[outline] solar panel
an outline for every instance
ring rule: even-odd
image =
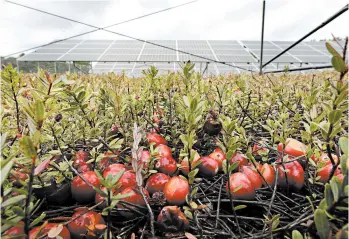
[[[90,49],[97,49],[95,48],[103,49],[107,49],[105,48],[109,47],[110,44],[90,44],[84,43],[86,44],[80,44],[77,46],[76,47],[77,49],[81,48]]]
[[[46,61],[54,61],[58,59],[62,54],[41,54],[33,53],[31,54],[25,55],[19,59],[22,61],[42,61],[44,59]]]
[[[328,62],[329,63],[331,59],[330,57],[324,56],[295,56],[298,58],[303,62],[320,63],[324,63]]]
[[[177,40],[178,48],[187,48],[204,49],[209,49],[209,47],[206,41],[201,40],[195,41]]]
[[[99,54],[71,54],[67,53],[69,54],[64,55],[60,58],[58,59],[61,61],[94,61],[101,55]]]
[[[56,43],[38,49],[22,57],[18,58],[18,61],[88,61],[95,62],[92,67],[97,71],[105,72],[115,71],[119,72],[126,69],[130,72],[138,66],[135,62],[139,62],[144,68],[148,68],[152,64],[159,68],[160,72],[181,68],[174,62],[185,62],[189,60],[196,63],[195,69],[199,71],[205,69],[206,63],[210,59],[243,66],[244,68],[258,70],[259,66],[258,60],[260,53],[260,41],[215,40],[148,40],[148,43],[131,40],[85,40],[74,39]],[[297,67],[308,65],[329,64],[331,59],[325,45],[325,41],[321,42],[304,42],[289,50],[286,54],[281,56],[265,69],[271,69],[280,68],[282,64],[286,64],[290,67]],[[293,41],[264,41],[263,62],[266,62],[291,45]],[[225,71],[230,72],[234,71],[239,72],[243,70],[230,69],[231,67],[224,65],[211,63],[208,67],[207,72]],[[150,44],[149,42],[165,46],[208,58],[204,59]],[[332,42],[333,47],[338,51],[342,52],[341,47],[337,43]],[[139,74],[136,70],[134,73]]]
[[[323,56],[323,54],[314,50],[303,50],[305,51],[299,50],[295,50],[291,49],[289,52],[290,54],[298,56],[305,56],[309,55],[310,56],[314,56],[318,55],[319,56]]]
[[[186,52],[197,55],[212,55],[212,51],[209,49],[189,49],[187,50],[186,51]],[[184,53],[180,53],[178,54],[182,54]]]
[[[169,47],[174,48],[176,47],[176,41],[172,40],[161,40],[163,41],[155,40],[150,40],[145,44],[145,48],[156,48],[160,46],[154,45],[156,44]],[[154,43],[154,44],[150,44],[153,43]]]
[[[283,55],[279,57],[275,60],[272,62],[279,62],[283,63],[288,62],[288,63],[293,62],[299,62],[299,60],[298,60],[292,56],[288,55]],[[274,59],[274,55],[264,55],[263,58],[263,62],[266,62],[272,59],[273,57]]]
[[[242,46],[238,45],[211,45],[211,48],[214,50],[226,50],[235,49],[237,50],[241,49],[245,49]]]
[[[127,54],[125,55],[134,54],[139,54],[141,50],[142,49],[136,49],[138,48],[134,49],[133,48],[127,49],[115,49],[115,48],[113,49],[109,48],[106,52],[105,54],[107,55],[120,54]]]
[[[283,50],[277,49],[263,49],[263,55],[276,55],[282,51]],[[251,48],[251,50],[255,55],[259,57],[260,55],[260,49],[256,50],[252,50]]]
[[[87,41],[89,44],[109,44],[113,43],[114,40],[91,40]]]
[[[176,51],[175,51],[168,49],[161,48],[157,48],[155,49],[143,49],[142,54],[147,55],[155,54],[156,55],[161,54],[159,55],[164,54],[168,54],[173,55],[171,54],[176,54]]]
[[[73,47],[74,47],[78,44],[73,43],[71,44],[54,44],[42,47],[42,49],[58,49],[56,48],[71,49]]]
[[[71,53],[86,54],[102,54],[104,51],[104,49],[82,49],[76,48],[68,52]]]
[[[83,40],[75,39],[71,39],[63,41],[56,43],[56,44],[60,44],[75,43],[76,44],[81,42]]]
[[[248,43],[242,42],[244,45],[248,47],[253,46],[259,46],[262,44],[260,42],[256,43],[258,42],[251,44],[252,43]],[[274,44],[270,42],[264,42],[263,46],[274,46]]]
[[[179,61],[189,61],[189,60],[193,62],[206,62],[209,60],[201,58],[198,57],[185,54],[180,54],[179,57]],[[215,59],[213,55],[199,55],[201,56],[209,59],[213,59],[213,60]]]
[[[146,55],[142,54],[139,60],[140,61],[155,61],[153,62],[160,61],[175,61],[177,60],[177,56],[175,55]]]
[[[296,50],[304,50],[308,51],[313,49],[309,47],[304,45],[298,45],[294,47],[291,49]],[[285,49],[289,47],[289,45],[278,45],[280,48]]]
[[[281,44],[286,45],[290,45],[294,43],[294,41],[271,41],[274,43],[278,45]],[[302,44],[301,42],[300,44]]]
[[[143,45],[143,43],[141,44],[124,43],[121,44],[115,43],[111,45],[110,48],[112,49],[116,48],[117,49],[133,48],[137,48],[141,49]]]
[[[211,46],[218,45],[229,45],[234,44],[239,45],[238,41],[234,40],[208,40],[208,41]]]
[[[246,50],[242,49],[243,50],[237,49],[228,49],[224,50],[220,49],[214,49],[214,53],[217,55],[225,54],[226,56],[226,54],[237,55],[249,55],[249,54]]]
[[[98,60],[101,61],[127,61],[125,62],[130,61],[137,61],[138,55],[121,55],[116,54],[112,55],[104,55]]]
[[[252,56],[246,55],[217,55],[218,60],[224,62],[256,62],[256,61]]]
[[[65,53],[70,49],[46,49],[43,48],[35,50],[35,53]]]

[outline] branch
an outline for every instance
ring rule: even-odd
[[[143,190],[143,182],[142,169],[143,165],[140,161],[142,150],[143,152],[143,147],[139,147],[139,145],[142,139],[142,129],[138,127],[136,123],[134,125],[133,138],[134,140],[132,150],[131,149],[132,155],[132,166],[134,171],[136,175],[136,180],[139,191],[141,194],[146,204],[148,211],[150,215],[150,222],[152,237],[155,238],[154,221],[154,215],[150,206],[147,198]]]

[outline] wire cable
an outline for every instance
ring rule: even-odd
[[[103,27],[102,29],[104,29],[119,25],[133,21],[163,12],[177,8],[193,3],[200,0],[196,0],[194,1],[186,2],[186,3],[178,5],[150,13],[137,17],[133,18],[120,22],[107,26]],[[49,43],[30,48],[16,52],[9,54],[3,57],[8,57],[14,55],[28,51],[37,49],[38,48],[47,46],[74,38],[92,33],[101,30],[101,29],[95,29],[90,31],[89,31],[75,35],[65,38],[53,41]],[[24,7],[26,7],[26,6],[10,1],[6,2]],[[33,10],[35,10],[32,8],[28,8]],[[47,12],[41,11],[42,12],[46,13]]]
[[[95,28],[96,30],[100,30],[115,34],[119,36],[120,36],[134,40],[141,42],[150,44],[162,48],[167,49],[185,54],[212,62],[229,66],[235,68],[236,68],[250,72],[256,72],[254,71],[230,64],[212,59],[207,57],[205,57],[195,54],[184,51],[155,43],[151,42],[145,40],[130,36],[124,34],[109,30],[94,26],[90,24],[84,23],[83,22],[72,19],[65,17],[64,17],[45,11],[31,7],[21,4],[6,0],[6,2],[10,3],[26,8],[43,13],[70,21],[81,24],[91,27]]]

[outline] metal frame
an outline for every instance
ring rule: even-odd
[[[262,17],[262,25],[261,38],[261,42],[260,59],[260,74],[264,73],[263,72],[262,70],[263,66],[262,64],[263,60],[263,52],[264,36],[264,28],[265,12],[265,4],[266,4],[265,0],[263,0]]]
[[[264,64],[263,63],[262,67],[268,66],[267,65],[272,62],[279,57],[297,45],[305,39],[314,33],[328,24],[348,10],[348,8],[349,4],[346,4],[345,6],[329,18],[314,29],[298,40],[294,43],[292,44],[281,52]]]

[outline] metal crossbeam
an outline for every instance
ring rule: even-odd
[[[287,48],[285,49],[267,62],[261,67],[263,67],[267,66],[267,65],[279,57],[292,48],[297,45],[309,36],[311,35],[328,24],[348,10],[348,6],[349,6],[348,4],[345,6],[321,24],[310,32],[304,36]]]
[[[288,69],[287,70],[285,69],[275,70],[263,72],[266,73],[274,73],[287,72],[300,71],[305,70],[309,70],[324,69],[331,68],[334,66],[330,65],[325,65],[321,66],[315,66],[307,67],[303,67]]]

